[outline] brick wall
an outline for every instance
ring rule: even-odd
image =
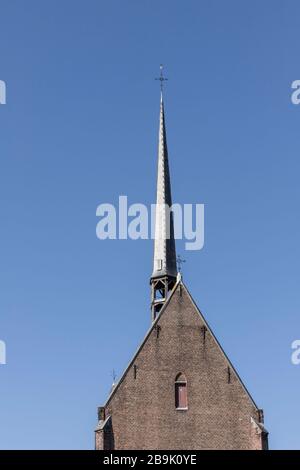
[[[111,428],[106,432],[113,432],[113,440],[110,435],[109,442],[113,442],[114,449],[260,449],[266,445],[262,442],[264,435],[262,431],[261,414],[235,373],[194,304],[184,285],[180,284],[176,289],[164,310],[105,406],[105,417],[111,416]],[[174,383],[176,377],[181,371],[187,379],[188,411],[176,410]],[[96,432],[96,449],[106,448],[113,445],[104,443],[106,429]]]

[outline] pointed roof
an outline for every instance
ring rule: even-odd
[[[176,278],[177,274],[176,255],[174,232],[173,213],[169,211],[172,203],[170,176],[166,132],[163,97],[161,92],[159,130],[158,159],[157,184],[155,227],[154,256],[154,261],[153,272],[151,278],[156,278],[164,276],[168,276]]]
[[[122,383],[126,375],[131,367],[133,366],[136,359],[140,353],[152,332],[157,326],[157,325],[161,320],[163,315],[166,311],[177,289],[184,289],[190,301],[194,307],[195,311],[205,326],[207,330],[211,335],[218,349],[228,365],[232,370],[245,393],[248,397],[255,409],[259,409],[257,405],[251,395],[232,363],[226,354],[212,330],[206,320],[202,313],[195,302],[186,286],[183,282],[179,272],[176,283],[173,288],[170,295],[164,305],[159,316],[155,320],[147,332],[143,340],[136,351],[131,360],[113,389],[110,393],[108,397],[104,406],[107,406],[112,398],[115,394]]]

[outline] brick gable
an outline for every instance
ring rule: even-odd
[[[96,430],[96,448],[138,449],[261,449],[267,446],[267,436],[262,423],[262,414],[247,391],[182,282],[179,280],[159,316],[151,327],[139,349],[102,409],[99,424]],[[175,409],[175,379],[181,373],[186,377],[188,410]]]

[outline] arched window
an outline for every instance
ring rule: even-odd
[[[181,373],[176,376],[175,383],[175,405],[176,409],[183,410],[187,410],[188,406],[187,395],[187,382],[185,376]]]

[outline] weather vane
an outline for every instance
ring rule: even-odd
[[[178,272],[181,273],[182,271],[182,264],[186,262],[186,260],[182,258],[181,257],[180,253],[177,257],[176,261],[177,261],[178,268]]]
[[[164,78],[163,71],[163,66],[161,63],[160,68],[160,77],[156,78],[155,79],[155,80],[159,80],[160,82],[160,86],[162,92],[163,90],[163,85],[164,81],[166,81],[169,79],[165,77]]]

